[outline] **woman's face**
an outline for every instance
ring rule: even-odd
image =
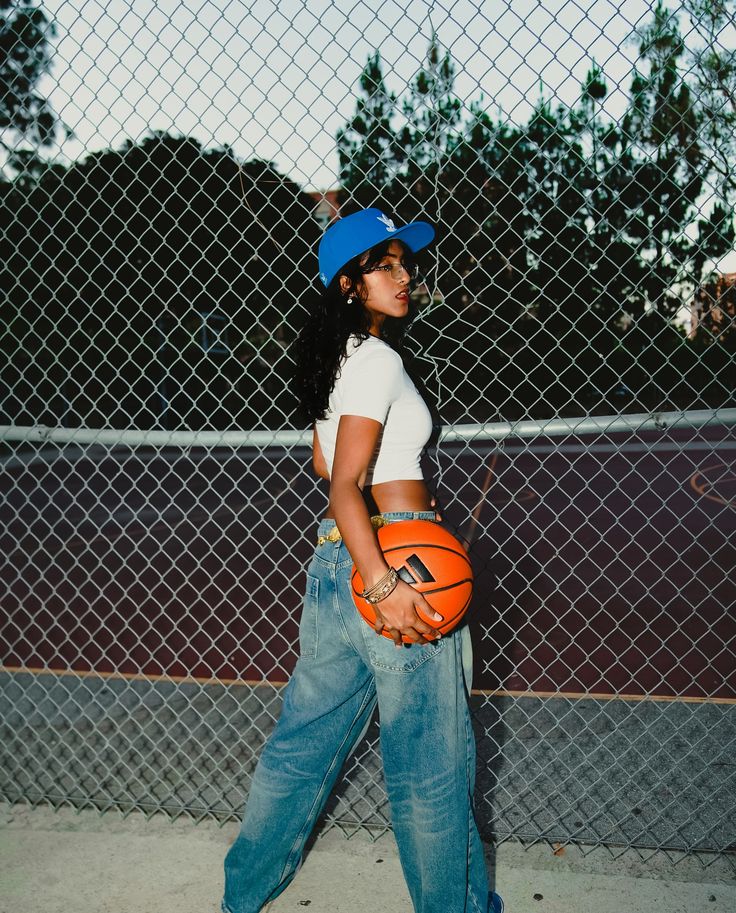
[[[404,262],[411,267],[411,253],[400,241],[391,241],[384,256],[370,271],[363,274],[361,283],[363,304],[371,319],[371,335],[380,336],[383,323],[386,317],[404,317],[408,312],[411,275],[403,266]]]

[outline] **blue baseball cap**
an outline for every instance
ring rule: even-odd
[[[383,241],[397,239],[402,241],[414,254],[430,244],[435,234],[434,228],[429,223],[418,221],[402,226],[395,225],[394,221],[377,208],[368,208],[339,219],[326,229],[321,239],[318,250],[320,278],[324,285],[328,286],[343,266],[356,256],[361,254]]]

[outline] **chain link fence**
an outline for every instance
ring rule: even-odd
[[[289,346],[318,287],[315,245],[326,223],[358,206],[380,205],[403,221],[422,216],[438,225],[406,327],[406,367],[421,380],[438,429],[423,465],[447,523],[469,542],[477,581],[470,616],[475,646],[479,824],[486,837],[732,856],[736,841],[734,560],[734,294],[733,227],[736,64],[732,3],[522,4],[311,4],[165,3],[113,5],[2,3],[0,85],[3,324],[0,399],[2,430],[2,793],[7,800],[231,819],[239,816],[258,753],[278,714],[281,687],[294,665],[304,573],[328,490],[310,471],[309,434],[295,421]],[[375,727],[349,763],[324,825],[381,832],[390,826]]]

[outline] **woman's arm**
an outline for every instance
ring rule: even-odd
[[[329,474],[326,462],[319,440],[315,426],[313,430],[313,467],[317,476],[329,480]]]
[[[388,565],[381,551],[362,492],[369,464],[375,449],[382,426],[380,422],[366,417],[344,414],[339,421],[330,488],[329,500],[336,523],[366,587],[373,585],[388,571]],[[397,645],[402,646],[402,634],[414,642],[425,643],[436,637],[436,631],[419,617],[415,607],[419,606],[429,616],[441,620],[421,594],[400,579],[395,590],[375,607],[377,619],[376,628],[378,634],[385,627],[389,629]]]

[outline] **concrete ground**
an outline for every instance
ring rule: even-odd
[[[63,810],[0,805],[0,913],[218,913],[222,859],[238,827],[169,819],[159,815],[146,820],[142,815]],[[556,849],[541,844],[525,849],[517,843],[501,843],[495,862],[496,885],[506,902],[506,913],[734,913],[736,909],[736,860],[719,857],[679,857],[662,853],[652,855],[602,848],[584,852],[572,846]],[[296,913],[309,907],[309,913],[412,913],[398,861],[394,839],[390,833],[372,841],[362,832],[348,840],[334,828],[315,842],[295,880],[270,908],[268,913]]]

